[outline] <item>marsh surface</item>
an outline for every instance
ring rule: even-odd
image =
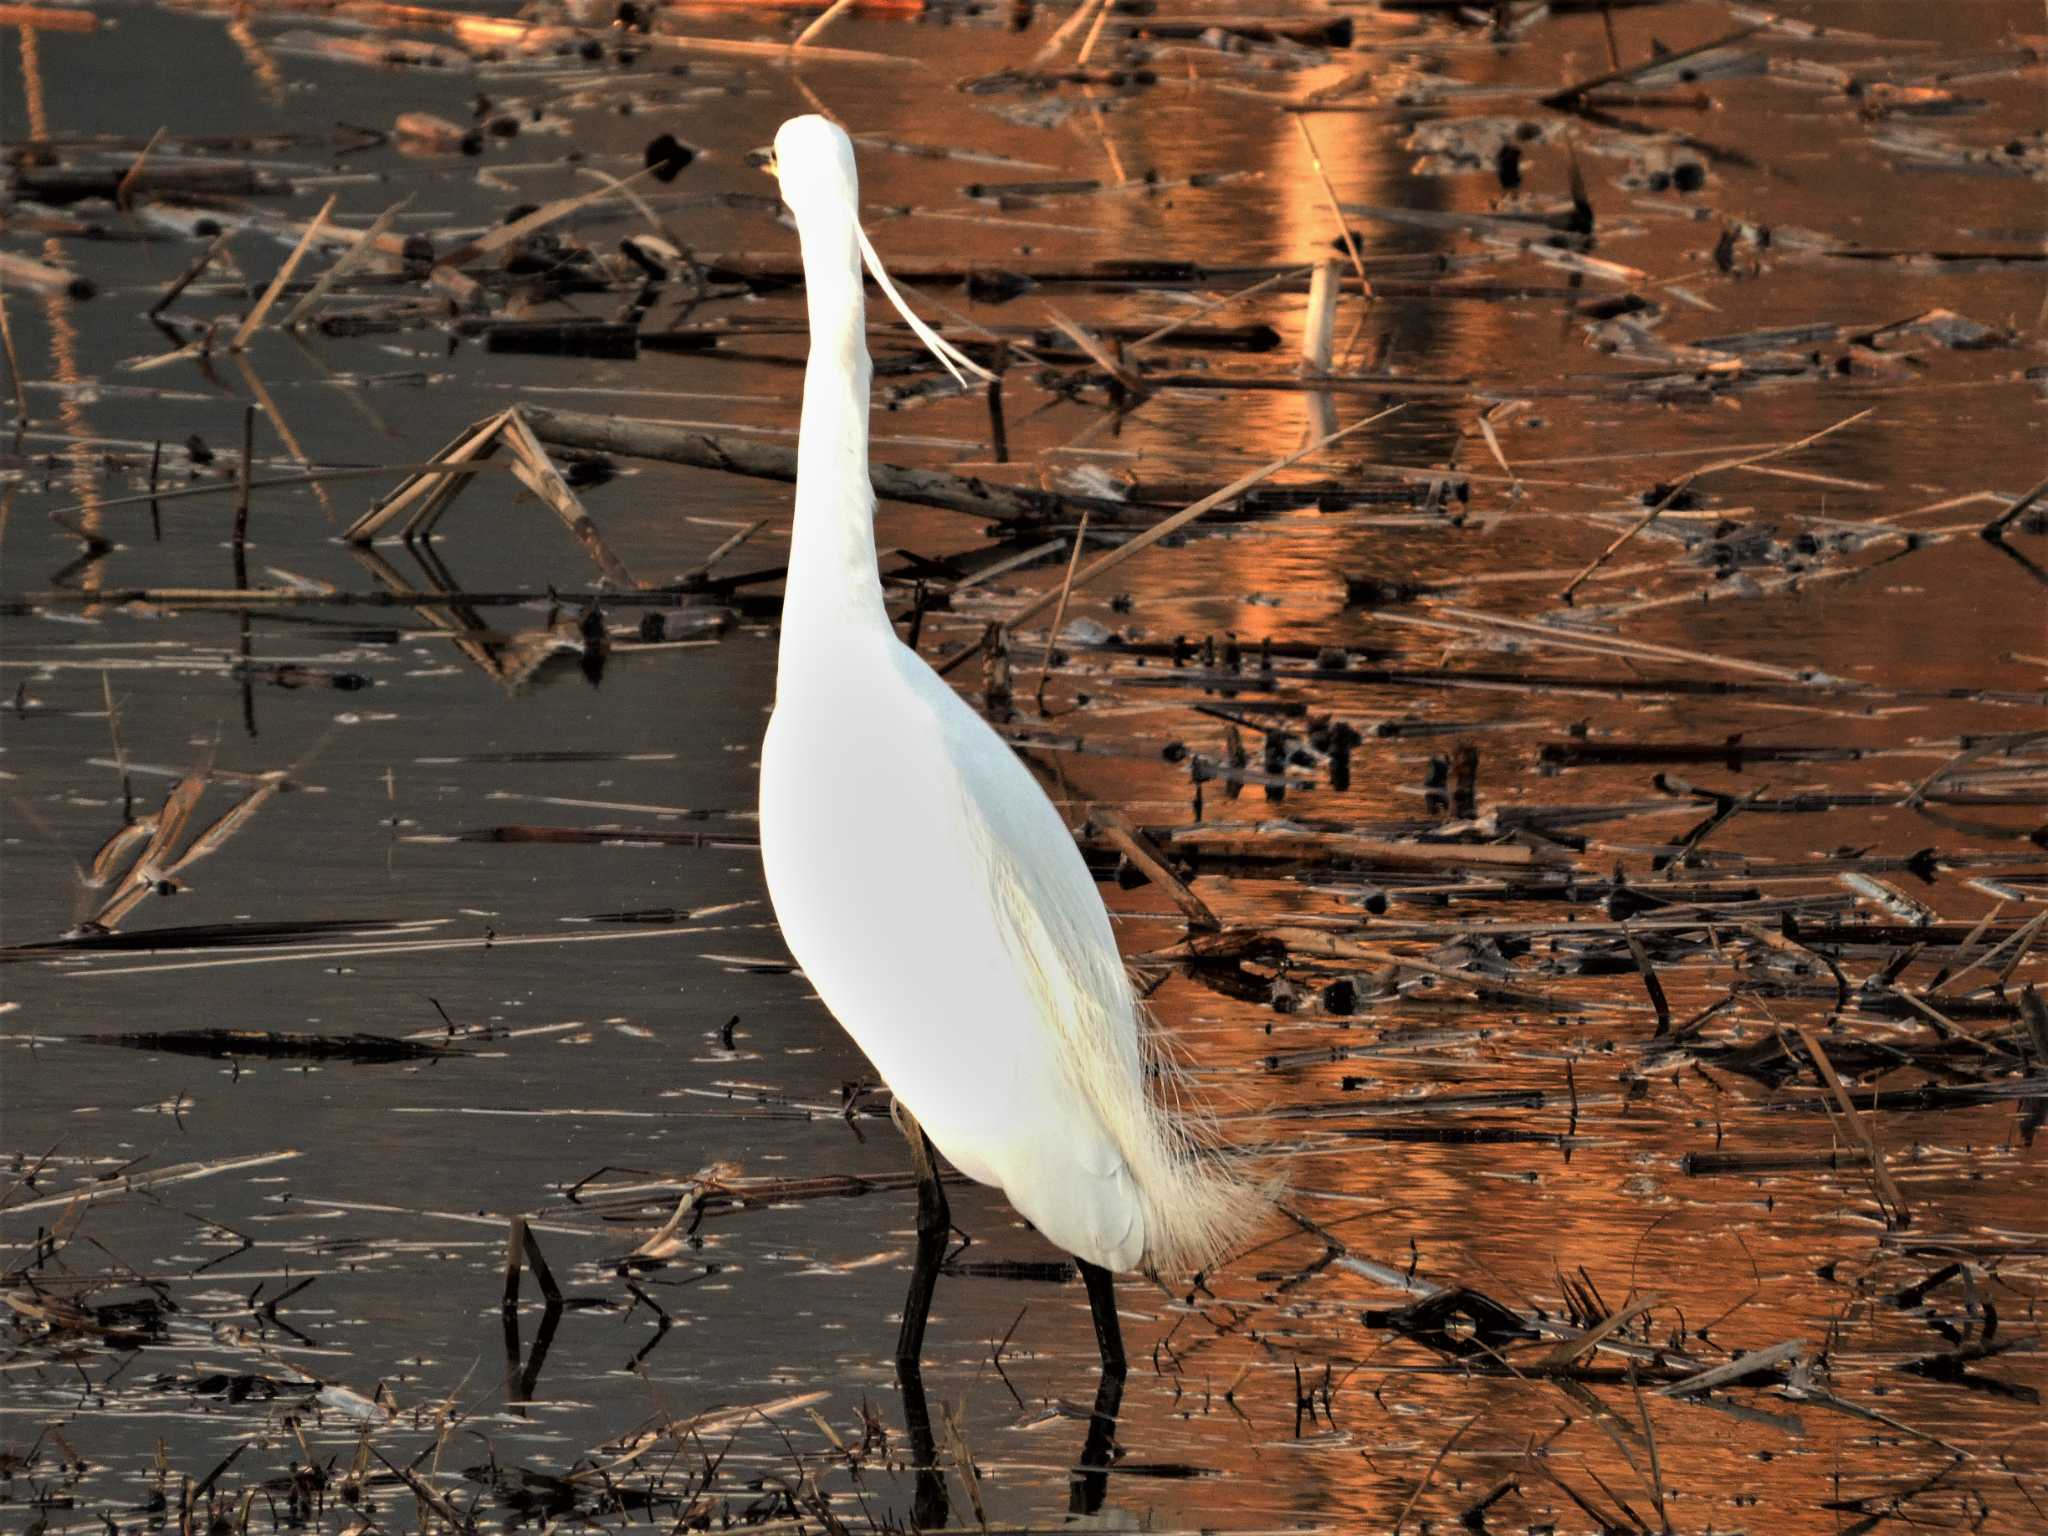
[[[1002,441],[879,308],[875,459],[1089,499],[1091,552],[1331,428],[1401,408],[1074,596],[1040,709],[1045,616],[1011,637],[1008,721],[1077,827],[1107,805],[1159,845],[1225,929],[1203,938],[1097,825],[1083,835],[1157,1014],[1225,1105],[1235,1139],[1286,1157],[1305,1219],[1193,1287],[1123,1286],[1130,1374],[1107,1480],[1074,1482],[1097,1389],[1084,1292],[996,1194],[953,1191],[967,1246],[938,1290],[925,1374],[953,1522],[1059,1527],[1074,1503],[1107,1528],[1622,1530],[2042,1529],[2040,1298],[2048,1279],[2048,1014],[2029,1002],[2044,906],[2043,577],[2041,407],[2045,150],[2038,5],[1799,4],[1679,4],[1510,8],[1506,33],[1445,6],[1334,8],[1347,44],[1105,22],[1084,79],[1018,80],[1069,13],[970,7],[843,16],[819,45],[917,62],[706,51],[661,36],[786,41],[781,12],[681,8],[561,54],[379,8],[102,6],[100,31],[6,32],[0,117],[17,159],[5,251],[89,276],[95,298],[6,286],[27,424],[4,458],[4,1223],[11,1316],[0,1418],[12,1527],[195,1524],[690,1523],[926,1520],[889,1360],[911,1243],[905,1155],[859,1056],[786,962],[752,850],[755,758],[774,679],[774,580],[787,545],[787,485],[644,458],[555,451],[610,552],[646,589],[621,595],[542,499],[495,468],[454,500],[424,552],[339,538],[404,472],[301,482],[309,469],[418,465],[504,409],[612,413],[788,444],[804,346],[794,238],[744,153],[820,103],[861,136],[868,231],[955,337],[1007,342]],[[877,534],[925,655],[948,657],[1061,581],[1082,500],[1023,525],[885,501]],[[300,328],[227,343],[318,208],[453,252],[524,208],[633,176],[662,132],[701,153],[450,273],[380,257],[331,287]],[[1344,256],[1330,388],[1296,388],[1308,278],[1337,233],[1310,144],[1358,231],[1372,302]],[[266,196],[132,181],[126,205],[50,191],[58,167],[117,182],[160,128],[145,168],[253,167]],[[570,1304],[499,1314],[507,1229],[523,1216]],[[1464,1286],[1510,1309],[1535,1339],[1393,1316],[1431,1288]],[[493,325],[624,319],[612,356],[534,355]],[[514,125],[471,157],[381,135],[404,112]],[[1124,354],[1118,384],[1056,322],[1126,342],[1179,318],[1189,329]],[[1541,98],[1610,70],[1728,40],[1556,106]],[[143,316],[212,237],[233,233],[154,327]],[[1750,1351],[1773,1351],[1731,1386],[1662,1390]],[[234,484],[252,403],[255,488],[237,547]],[[317,247],[270,316],[281,319],[337,252]],[[1261,325],[1270,351],[1222,351],[1211,327]],[[619,1272],[682,1203],[662,1264]]]

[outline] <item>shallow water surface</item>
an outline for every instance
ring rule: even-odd
[[[1019,81],[1070,13],[972,4],[842,16],[812,63],[673,40],[786,41],[799,18],[735,5],[665,9],[651,38],[584,12],[566,50],[495,51],[440,13],[387,7],[102,5],[99,31],[8,30],[0,111],[16,168],[4,250],[91,278],[95,298],[5,288],[26,421],[0,475],[7,1330],[0,1483],[23,1529],[515,1525],[1373,1530],[2038,1531],[2048,1014],[2039,1007],[2044,715],[2041,391],[2044,155],[2038,6],[1640,5],[1328,7],[1348,41],[1277,40],[1231,6],[1108,16],[1083,79]],[[790,496],[780,481],[556,446],[603,541],[640,587],[608,583],[543,499],[492,467],[420,546],[339,538],[369,507],[412,467],[506,408],[628,416],[788,444],[804,346],[794,237],[744,156],[790,114],[825,107],[860,137],[867,228],[931,317],[968,345],[1007,341],[1001,440],[879,307],[875,460],[1069,495],[1036,527],[884,501],[876,534],[924,655],[949,657],[1059,583],[1085,503],[1089,552],[1335,427],[1400,408],[1073,595],[1043,696],[1044,616],[1010,637],[1008,704],[975,658],[953,674],[1017,739],[1080,833],[1154,1010],[1240,1141],[1288,1167],[1296,1216],[1214,1274],[1121,1284],[1129,1381],[1101,1397],[1083,1289],[998,1195],[961,1184],[923,1372],[928,1444],[888,1362],[913,1242],[906,1155],[864,1061],[787,962],[759,876],[752,809]],[[672,183],[643,177],[458,280],[374,257],[315,304],[314,324],[227,343],[316,210],[455,250],[527,207],[633,176],[659,132],[700,151]],[[253,165],[277,191],[43,201],[28,170],[126,171],[160,127],[146,166]],[[1308,274],[1337,232],[1312,152],[1358,231],[1372,302],[1343,263],[1329,387],[1298,387]],[[633,358],[491,351],[493,323],[631,319]],[[1144,830],[1222,927],[1203,932],[1088,819],[1102,805]],[[469,157],[383,134],[404,112],[516,125]],[[1125,353],[1137,400],[1053,327],[1132,337],[1180,318],[1189,331]],[[653,281],[619,247],[651,225],[702,263]],[[515,1217],[550,1271],[501,1307]],[[224,253],[151,325],[144,316],[220,227]],[[1561,106],[1560,86],[1724,40]],[[1203,328],[1264,322],[1269,351],[1216,350]],[[341,56],[398,40],[443,50],[430,67]],[[246,538],[233,532],[244,420],[254,423]],[[338,252],[319,248],[272,313],[280,318]]]

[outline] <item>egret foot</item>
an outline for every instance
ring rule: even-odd
[[[937,1170],[936,1153],[916,1120],[899,1099],[890,1112],[909,1143],[914,1168],[918,1179],[917,1248],[896,1351],[899,1367],[906,1364],[914,1374],[918,1368],[929,1309],[951,1229],[949,1205]]]
[[[1077,1263],[1088,1293],[1104,1375],[1113,1374],[1120,1379],[1125,1372],[1126,1364],[1115,1300],[1113,1276],[1106,1270],[1077,1258]]]

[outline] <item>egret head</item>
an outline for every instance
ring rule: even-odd
[[[859,188],[852,144],[844,130],[820,115],[810,114],[786,120],[776,135],[769,170],[777,177],[783,200],[800,222],[825,211],[857,215]]]
[[[993,383],[995,377],[934,332],[913,312],[889,276],[859,222],[859,188],[852,143],[844,130],[823,116],[812,114],[789,119],[778,131],[772,149],[756,163],[778,179],[782,197],[796,219],[807,243],[830,230],[834,221],[849,226],[860,255],[879,288],[917,336],[964,388],[969,374]]]

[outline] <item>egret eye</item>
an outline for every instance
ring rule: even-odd
[[[772,147],[764,147],[748,151],[745,157],[747,164],[772,176],[779,175],[775,151]]]

